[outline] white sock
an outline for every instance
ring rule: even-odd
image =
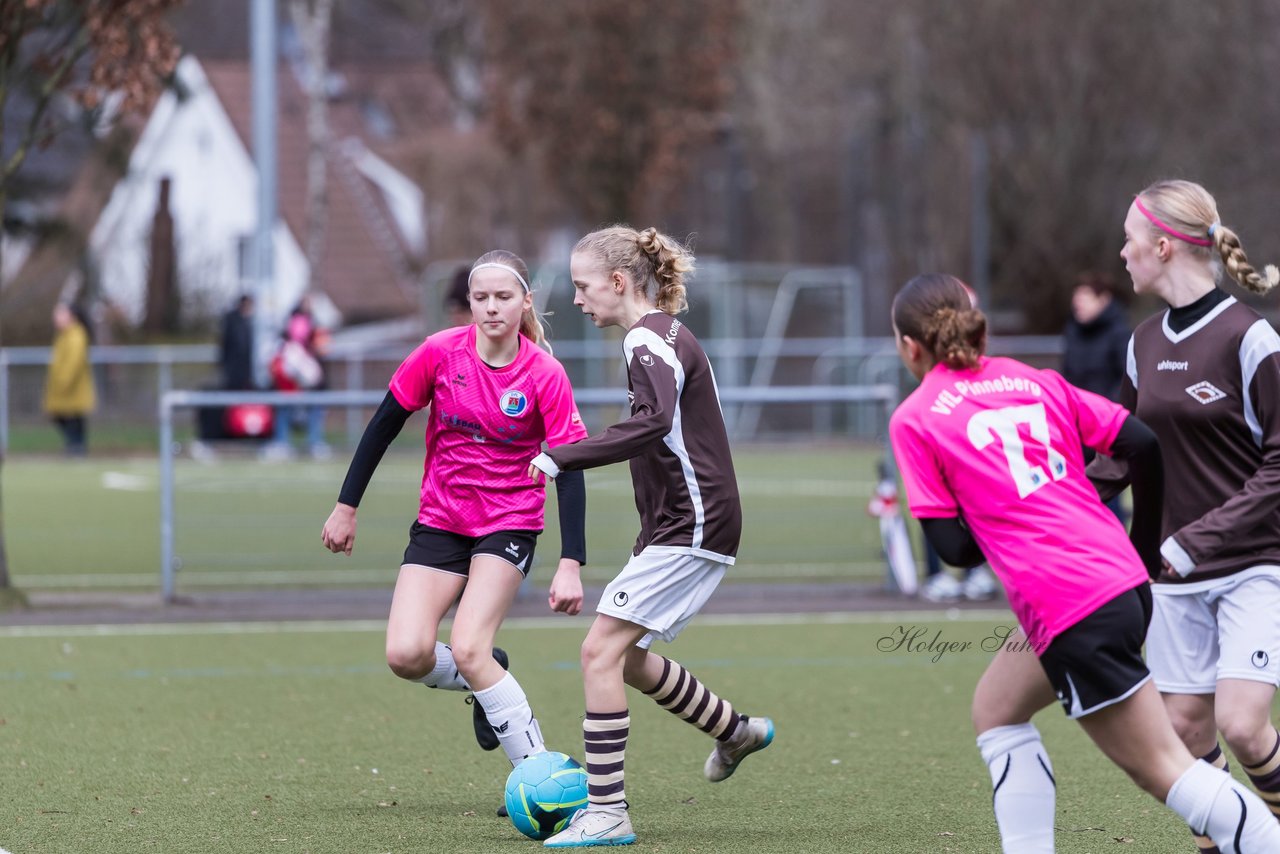
[[[1211,838],[1223,854],[1250,854],[1266,852],[1280,852],[1280,826],[1264,802],[1256,795],[1225,772],[1198,759],[1172,786],[1165,804],[1186,821],[1194,833]]]
[[[419,680],[428,687],[456,691],[471,691],[470,687],[458,670],[450,647],[442,642],[437,641],[435,645],[436,664],[433,670]]]
[[[474,692],[476,701],[480,703],[502,747],[513,767],[526,757],[546,750],[539,727],[523,690],[512,674],[506,673],[500,681],[490,688]]]
[[[993,807],[1005,854],[1054,854],[1054,825],[1056,788],[1051,765],[1037,729],[1030,723],[992,728],[981,734],[977,740],[979,750],[990,771],[993,785]]]

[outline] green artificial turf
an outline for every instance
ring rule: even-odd
[[[0,847],[14,853],[99,854],[242,852],[361,854],[428,852],[530,852],[538,848],[495,814],[508,768],[501,754],[477,749],[462,694],[433,691],[397,680],[385,667],[379,625],[0,628]],[[706,736],[633,692],[626,783],[640,850],[659,852],[998,852],[999,846],[990,809],[990,779],[976,751],[968,722],[969,693],[989,657],[980,642],[1010,618],[995,610],[952,622],[938,614],[856,618],[701,619],[669,647],[658,645],[745,713],[771,715],[777,727],[776,741],[723,784],[707,784],[700,770],[711,745]],[[1050,708],[1037,717],[1059,782],[1057,851],[1067,854],[1114,851],[1157,854],[1191,850],[1185,826],[1110,766],[1059,709]],[[548,746],[580,757],[582,700],[576,657],[586,623],[568,619],[508,625],[499,636],[541,722]],[[946,651],[893,646],[900,626],[971,648]]]

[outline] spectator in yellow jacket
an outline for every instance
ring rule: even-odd
[[[53,322],[55,333],[45,391],[44,409],[58,427],[64,439],[66,454],[74,456],[84,456],[87,452],[87,416],[96,406],[96,394],[89,358],[90,334],[87,327],[67,303],[58,303],[53,312]]]

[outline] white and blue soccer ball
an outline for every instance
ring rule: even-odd
[[[523,835],[536,840],[543,840],[564,829],[576,813],[588,805],[587,772],[575,759],[561,752],[542,752],[526,758],[511,771],[505,786],[505,804],[511,822]]]

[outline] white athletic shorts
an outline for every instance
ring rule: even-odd
[[[1238,679],[1280,685],[1280,587],[1280,566],[1258,566],[1232,576],[1184,587],[1161,584],[1153,585],[1154,611],[1146,642],[1147,663],[1160,692],[1187,694],[1214,694],[1219,679]]]
[[[664,547],[649,547],[631,558],[620,573],[606,586],[596,612],[640,625],[650,630],[636,645],[647,650],[656,638],[670,643],[701,609],[716,589],[729,564],[710,558]]]

